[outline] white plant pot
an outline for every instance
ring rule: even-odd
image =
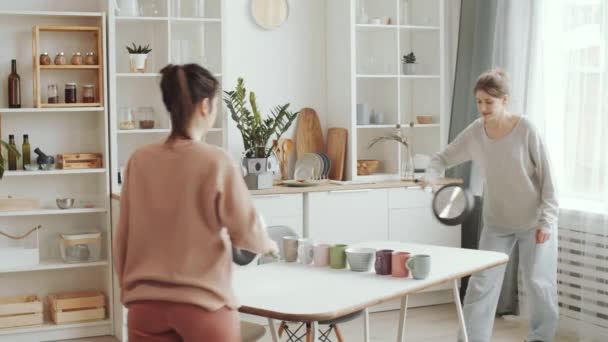
[[[412,75],[416,73],[416,68],[417,64],[415,63],[403,63],[402,66],[402,71],[404,75]]]
[[[146,54],[129,54],[130,64],[130,71],[133,72],[142,72],[142,73],[146,71],[147,59],[148,55]]]

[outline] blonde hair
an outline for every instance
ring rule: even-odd
[[[474,94],[481,90],[492,96],[492,97],[501,98],[506,95],[510,95],[509,82],[509,77],[507,73],[500,68],[494,68],[482,73],[478,78],[474,90]]]

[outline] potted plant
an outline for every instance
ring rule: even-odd
[[[402,70],[403,74],[408,75],[410,75],[415,74],[416,68],[416,57],[414,53],[410,52],[409,54],[403,56],[402,59]]]
[[[0,140],[0,179],[2,178],[5,170],[5,160],[1,152],[2,151],[2,147],[8,151],[10,151],[14,152],[17,157],[18,160],[21,156],[17,149],[16,149],[3,140]]]
[[[135,43],[131,43],[131,46],[126,46],[126,48],[129,53],[130,71],[133,72],[140,72],[142,73],[146,71],[147,60],[148,54],[152,51],[149,44],[145,46],[136,46]]]
[[[274,168],[269,159],[279,139],[289,128],[294,121],[298,113],[289,111],[289,103],[275,107],[270,110],[270,114],[264,118],[257,105],[255,92],[247,92],[242,78],[238,78],[236,88],[231,91],[225,91],[224,101],[241,134],[245,150],[243,165],[247,170],[246,180],[250,189],[268,188],[272,186],[272,174],[270,170]],[[267,146],[272,141],[271,146]]]

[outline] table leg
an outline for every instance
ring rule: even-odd
[[[318,322],[311,322],[310,324],[311,328],[310,335],[310,341],[313,342],[317,342],[317,336],[319,327],[317,323]]]
[[[369,329],[369,309],[367,308],[365,308],[363,313],[364,325],[364,342],[369,342],[370,338]]]
[[[468,338],[462,308],[458,284],[458,279],[453,280],[453,293],[454,301],[456,305],[458,316],[460,328],[464,342],[468,342]]]
[[[270,332],[272,337],[272,341],[275,342],[279,342],[279,340],[277,336],[277,332],[276,332],[274,324],[274,320],[270,318],[268,318],[268,324]]]
[[[397,342],[404,342],[405,326],[406,318],[408,301],[408,297],[407,295],[401,298],[400,318],[399,319],[399,328],[398,333]]]

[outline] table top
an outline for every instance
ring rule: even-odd
[[[357,247],[369,247],[377,249],[390,249],[418,254],[426,254],[431,256],[431,272],[425,280],[376,275],[373,269],[369,272],[353,272],[347,269],[337,270],[326,267],[280,262],[254,266],[236,268],[233,282],[234,290],[241,305],[240,312],[288,321],[318,321],[334,319],[363,309],[378,304],[410,294],[493,267],[507,263],[508,255],[495,252],[407,243],[378,241],[353,244]]]

